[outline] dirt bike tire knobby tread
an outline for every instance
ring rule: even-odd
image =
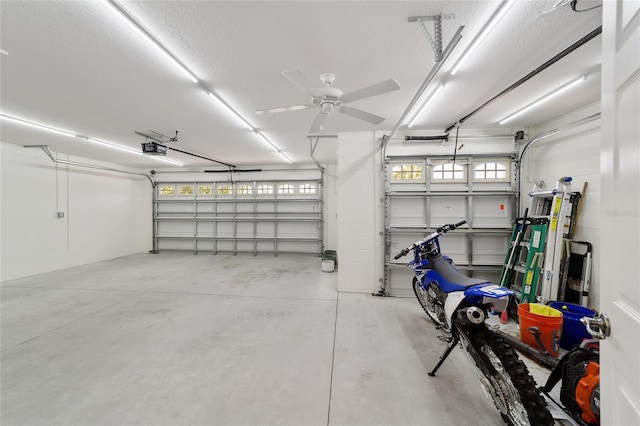
[[[553,418],[548,409],[545,400],[540,394],[533,379],[530,375],[526,366],[519,358],[512,347],[503,339],[499,335],[484,328],[480,328],[473,334],[472,341],[477,351],[483,343],[491,347],[510,377],[519,394],[532,426],[552,426],[555,424]],[[503,414],[502,416],[507,424],[512,425],[512,422]]]

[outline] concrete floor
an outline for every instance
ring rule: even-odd
[[[455,350],[434,379],[427,375],[446,346],[413,298],[384,298],[367,295],[337,292],[337,273],[321,272],[321,261],[317,257],[168,254],[141,254],[1,283],[1,425],[15,425],[337,425],[503,425],[494,405],[484,397],[474,371],[460,350]]]

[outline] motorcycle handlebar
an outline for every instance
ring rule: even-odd
[[[436,231],[439,235],[455,229],[467,223],[466,219],[454,224],[448,224],[438,228]],[[418,241],[411,246],[404,249],[394,257],[394,260],[398,260],[400,258],[404,256],[419,245],[425,242],[429,238],[433,237],[431,236],[426,239]]]
[[[407,248],[403,250],[398,254],[394,257],[394,260],[397,260],[402,257],[406,255],[410,250],[410,248]]]

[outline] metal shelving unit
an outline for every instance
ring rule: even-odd
[[[406,267],[407,257],[393,262],[394,249],[400,249],[425,236],[440,225],[466,220],[468,225],[442,238],[445,253],[453,258],[458,269],[472,276],[477,273],[492,279],[499,274],[511,231],[511,225],[516,213],[518,195],[515,168],[517,159],[515,155],[498,154],[485,156],[460,156],[456,163],[467,167],[466,179],[460,182],[434,183],[431,178],[431,171],[443,158],[439,156],[423,157],[387,157],[385,164],[385,262],[383,292],[394,295],[412,295],[410,287],[412,271]],[[510,165],[509,180],[502,182],[479,183],[473,179],[472,166],[485,158],[508,161]],[[404,162],[418,162],[424,165],[424,180],[415,184],[410,182],[392,183],[392,166]],[[488,206],[498,203],[500,217],[493,218],[488,216]]]
[[[154,252],[166,250],[219,253],[269,253],[276,256],[280,253],[305,253],[319,255],[322,251],[322,195],[321,180],[291,180],[281,181],[269,180],[265,181],[238,181],[233,183],[224,181],[166,182],[157,183],[153,201],[154,241]],[[293,193],[279,194],[277,189],[282,183],[296,188]],[[316,192],[310,194],[300,193],[302,185],[313,185]],[[258,193],[257,187],[270,186],[271,193]],[[251,194],[239,193],[240,188],[251,188]],[[176,189],[190,188],[186,194],[180,194]],[[198,193],[201,187],[207,187],[206,194]],[[218,192],[219,185],[225,185],[225,191]],[[172,187],[172,193],[167,195],[167,187]]]

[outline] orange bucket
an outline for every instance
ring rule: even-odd
[[[522,304],[518,305],[518,313],[520,321],[520,337],[521,341],[536,349],[540,349],[534,337],[529,331],[529,327],[534,326],[538,328],[540,332],[540,338],[546,349],[553,356],[558,357],[562,332],[563,317],[562,312],[546,305],[533,303],[531,304]]]

